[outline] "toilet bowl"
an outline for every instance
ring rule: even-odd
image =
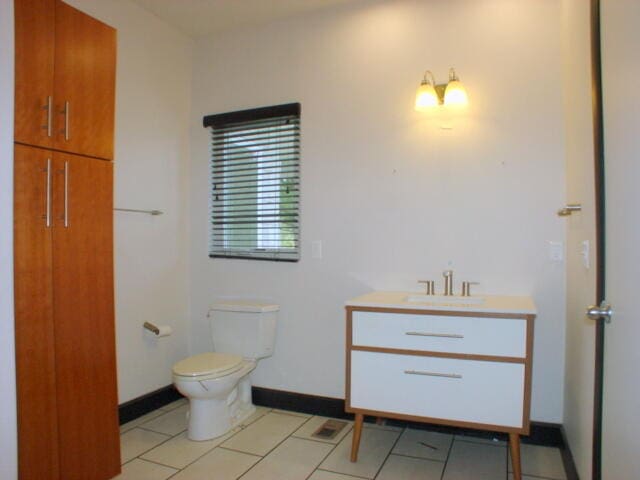
[[[255,411],[251,398],[251,387],[250,374],[256,367],[258,360],[272,355],[275,342],[276,317],[279,309],[278,305],[244,301],[231,302],[227,301],[214,304],[209,311],[214,352],[203,353],[189,357],[176,363],[173,367],[173,381],[178,391],[189,400],[188,430],[187,435],[190,440],[203,441],[223,435],[243,421]]]
[[[223,435],[253,413],[256,409],[251,402],[251,387],[248,375],[256,367],[256,362],[243,359],[241,356],[221,353],[206,353],[187,358],[177,363],[173,369],[173,380],[177,390],[190,400],[190,407],[188,425],[188,438],[197,441],[207,440]]]

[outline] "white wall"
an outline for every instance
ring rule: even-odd
[[[0,477],[9,480],[17,479],[16,399],[13,300],[13,253],[12,249],[13,231],[13,126],[14,58],[13,2],[0,2],[0,107],[0,171],[0,366]]]
[[[191,63],[192,44],[189,39],[148,12],[127,0],[67,0],[74,6],[118,29],[118,54],[116,88],[115,197],[116,207],[163,210],[164,215],[155,217],[132,213],[115,212],[115,263],[117,347],[120,403],[173,383],[171,382],[171,365],[188,354],[188,277],[187,273],[188,201],[186,192],[188,176]],[[171,337],[155,339],[144,333],[142,327],[144,321],[171,326],[175,332]]]
[[[548,240],[564,240],[564,224],[554,213],[565,202],[559,1],[467,0],[399,1],[365,2],[200,40],[195,44],[192,107],[191,216],[191,337],[194,353],[211,348],[206,308],[218,296],[255,296],[273,299],[282,305],[275,356],[261,362],[253,376],[256,386],[344,398],[344,300],[374,289],[413,289],[417,279],[436,278],[451,264],[457,285],[464,279],[481,281],[480,292],[533,295],[539,310],[535,334],[532,418],[539,421],[562,422],[563,407],[565,266],[548,261]],[[208,258],[208,133],[201,125],[202,115],[293,101],[302,102],[302,260],[294,264]],[[454,66],[468,89],[471,106],[463,116],[421,115],[413,111],[413,98],[424,69],[432,69],[438,81],[445,81],[449,66]],[[311,259],[311,241],[322,240],[324,259]]]
[[[591,99],[590,60],[590,4],[582,0],[562,0],[563,60],[563,76],[565,119],[565,134],[567,177],[567,203],[580,203],[583,211],[566,218],[567,228],[567,316],[564,427],[580,478],[586,479],[591,478],[595,349],[595,323],[585,317],[585,306],[596,303],[595,222],[594,162]],[[590,242],[590,268],[586,268],[580,255],[581,243],[586,240]]]

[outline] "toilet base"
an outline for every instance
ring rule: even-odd
[[[228,409],[226,405],[221,406],[212,406],[210,401],[204,401],[195,399],[190,402],[190,410],[188,414],[188,427],[187,436],[189,440],[196,441],[205,441],[220,437],[239,425],[256,411],[256,407],[252,404],[244,405],[237,409],[235,415],[231,416],[227,414]]]
[[[226,398],[191,398],[189,403],[188,426],[187,438],[194,441],[204,441],[219,437],[227,433],[234,428],[239,425],[256,411],[251,398],[251,387],[249,375],[245,375]]]

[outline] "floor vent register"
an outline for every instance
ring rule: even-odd
[[[325,440],[329,440],[334,438],[344,429],[347,424],[347,422],[336,420],[331,419],[324,422],[312,435],[312,437]]]

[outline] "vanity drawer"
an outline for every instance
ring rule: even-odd
[[[526,354],[526,319],[508,318],[465,317],[394,313],[352,311],[352,345],[396,349],[496,356],[524,358]]]
[[[388,412],[420,417],[497,426],[521,428],[523,424],[525,369],[524,364],[430,357],[359,351],[351,351],[350,408],[380,412]]]

